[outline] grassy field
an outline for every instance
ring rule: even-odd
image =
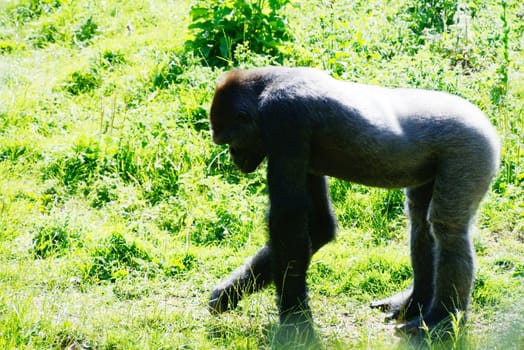
[[[521,0],[493,1],[458,1],[444,0],[292,1],[281,10],[291,37],[279,46],[280,55],[255,54],[248,44],[235,48],[220,69],[199,58],[199,48],[186,44],[196,33],[190,29],[190,0],[4,0],[0,2],[0,349],[246,349],[271,348],[278,317],[271,288],[243,300],[236,311],[213,317],[205,307],[212,286],[264,244],[267,197],[264,167],[245,177],[230,162],[226,148],[211,144],[207,114],[216,79],[233,64],[244,67],[278,64],[325,68],[338,78],[379,85],[419,87],[447,91],[465,97],[480,107],[497,127],[503,143],[501,170],[481,208],[474,240],[478,261],[470,318],[451,347],[462,349],[524,349],[524,4]],[[326,349],[403,349],[412,346],[394,335],[394,324],[385,323],[380,312],[368,308],[369,301],[389,295],[409,285],[411,278],[402,192],[368,188],[331,179],[331,193],[339,224],[338,238],[314,256],[308,278],[315,325]],[[413,4],[440,3],[444,10],[436,17],[423,7],[413,9]],[[429,22],[445,16],[441,24]],[[434,30],[422,30],[431,23]]]

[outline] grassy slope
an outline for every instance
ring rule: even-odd
[[[219,71],[202,66],[195,61],[179,62],[187,33],[189,1],[54,1],[12,1],[0,3],[0,348],[138,348],[248,348],[267,347],[271,342],[271,330],[277,319],[271,289],[244,300],[236,312],[213,318],[204,308],[209,291],[216,282],[258,248],[264,240],[265,187],[263,169],[247,177],[231,167],[223,148],[212,146],[207,131],[206,112]],[[493,190],[483,203],[474,244],[479,258],[471,316],[469,347],[516,349],[523,344],[524,249],[523,130],[523,5],[516,1],[508,1],[508,60],[504,61],[504,30],[501,5],[480,6],[465,35],[458,26],[415,50],[402,1],[331,2],[331,7],[318,1],[286,8],[296,41],[288,45],[286,64],[317,66],[346,79],[391,86],[409,86],[440,89],[460,94],[478,104],[496,124],[504,143],[503,165]],[[339,240],[319,252],[312,262],[310,277],[311,301],[317,326],[327,347],[385,349],[402,342],[393,336],[393,325],[383,323],[381,313],[367,309],[368,302],[409,285],[410,273],[401,194],[332,181],[332,196],[340,224]],[[246,55],[241,60],[245,67],[271,63],[271,58]],[[172,81],[168,74],[176,66],[184,67]],[[509,84],[506,89],[502,67],[508,67]]]

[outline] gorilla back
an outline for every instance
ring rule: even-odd
[[[392,317],[406,321],[401,329],[408,332],[417,332],[422,322],[432,328],[442,321],[449,325],[449,314],[467,309],[473,280],[473,252],[469,235],[471,221],[498,168],[500,147],[496,131],[478,108],[461,98],[440,92],[414,89],[391,89],[339,81],[318,70],[307,68],[281,68],[272,67],[245,71],[236,70],[226,73],[217,85],[210,113],[213,140],[218,144],[228,144],[233,161],[245,172],[253,171],[264,159],[268,158],[268,182],[270,201],[269,240],[259,253],[234,272],[213,290],[209,305],[212,311],[220,312],[233,308],[243,296],[272,282],[276,285],[282,328],[312,333],[305,278],[311,255],[333,238],[336,224],[329,201],[325,175],[372,186],[406,189],[406,206],[410,220],[411,260],[414,273],[414,282],[411,288],[392,297],[372,303],[372,307],[391,311]]]

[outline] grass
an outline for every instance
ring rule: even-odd
[[[188,29],[190,1],[11,0],[0,3],[0,347],[7,349],[153,349],[164,348],[231,349],[271,348],[278,318],[272,288],[243,300],[236,311],[216,317],[206,311],[207,297],[213,285],[257,250],[266,238],[264,218],[267,202],[264,168],[245,177],[229,161],[225,148],[211,144],[206,118],[216,79],[225,70],[209,67],[183,44],[193,36]],[[477,272],[469,321],[448,349],[520,349],[524,344],[524,150],[524,55],[522,48],[524,5],[519,1],[489,2],[472,1],[448,24],[440,20],[438,30],[418,31],[431,14],[409,11],[410,1],[333,1],[291,2],[284,10],[293,40],[282,44],[280,58],[256,54],[241,44],[230,56],[244,68],[282,62],[322,68],[343,79],[389,86],[407,86],[445,90],[465,97],[481,107],[496,126],[504,143],[501,170],[480,210],[475,241]],[[331,193],[339,224],[338,240],[322,249],[313,259],[308,278],[315,324],[326,349],[402,349],[414,346],[394,336],[393,324],[384,323],[382,314],[367,307],[370,300],[391,294],[409,285],[411,276],[401,192],[372,189],[331,179]]]

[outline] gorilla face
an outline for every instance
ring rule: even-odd
[[[227,90],[223,90],[222,93],[216,94],[213,100],[210,113],[210,119],[213,141],[217,144],[228,144],[231,157],[234,162],[242,172],[247,173],[253,172],[263,160],[266,156],[259,127],[256,118],[256,107],[249,99],[244,96],[241,98],[232,98],[232,94]]]

